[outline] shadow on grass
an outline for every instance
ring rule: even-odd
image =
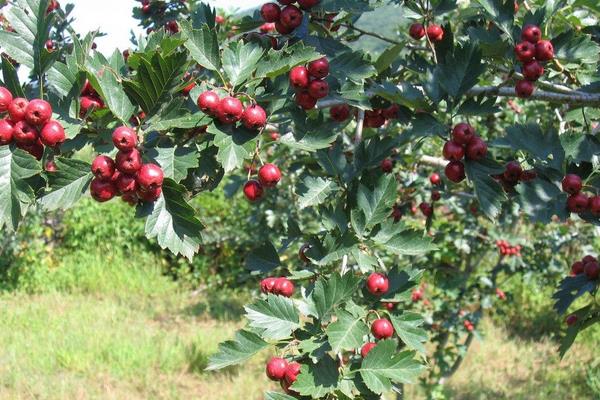
[[[243,306],[247,303],[247,297],[243,295],[234,293],[226,290],[224,293],[208,292],[200,294],[202,300],[185,308],[183,312],[186,316],[199,317],[208,317],[220,321],[239,321],[244,314],[244,310]]]

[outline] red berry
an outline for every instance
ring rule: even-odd
[[[531,181],[537,178],[537,174],[535,170],[526,170],[521,173],[519,180],[523,182],[526,182]]]
[[[535,87],[533,83],[529,81],[525,80],[518,80],[515,87],[515,92],[518,97],[521,98],[527,98],[531,96],[533,94]]]
[[[589,255],[585,255],[587,256],[583,257],[582,262],[585,264],[589,262],[595,262],[598,260],[593,256]]]
[[[137,182],[142,188],[147,189],[153,189],[157,187],[162,186],[164,178],[164,174],[162,169],[157,165],[149,163],[150,164],[143,164],[139,170],[137,174]]]
[[[295,288],[293,283],[288,279],[284,277],[281,277],[276,279],[273,289],[273,293],[278,294],[285,297],[290,297],[293,295]]]
[[[49,160],[45,163],[44,170],[47,172],[53,173],[58,171],[58,168],[56,164],[53,160]]]
[[[570,314],[572,315],[567,316],[565,321],[568,326],[572,326],[573,325],[577,322],[578,318],[575,314]]]
[[[383,295],[388,291],[389,287],[389,283],[388,278],[384,275],[377,273],[373,273],[369,275],[366,283],[366,287],[369,292],[374,295],[379,296]]]
[[[326,97],[329,93],[329,87],[328,83],[324,80],[314,80],[309,83],[308,92],[310,96],[316,99],[320,99]]]
[[[329,63],[326,57],[323,57],[314,61],[313,61],[308,64],[308,71],[311,76],[316,79],[322,79],[329,75]]]
[[[91,110],[104,108],[104,104],[99,98],[87,96],[82,96],[80,99],[80,114],[82,117],[86,114]]]
[[[25,121],[18,121],[14,126],[13,135],[14,139],[17,143],[24,144],[32,144],[37,141],[39,136],[37,130],[32,126]]]
[[[215,17],[215,22],[218,24],[223,24],[225,22],[225,18],[223,16],[219,15],[218,15],[216,16]]]
[[[12,93],[6,88],[4,87],[0,87],[0,112],[6,112],[13,99]]]
[[[544,74],[544,69],[542,65],[536,61],[530,61],[523,66],[522,71],[523,75],[527,80],[532,81],[536,81]]]
[[[431,197],[433,201],[439,201],[441,198],[441,193],[439,191],[435,190],[433,191],[432,192]]]
[[[275,23],[263,23],[259,28],[260,32],[262,33],[266,33],[273,32],[275,29]]]
[[[382,305],[389,311],[393,311],[396,307],[397,303],[387,302],[382,303]]]
[[[286,35],[292,32],[293,32],[294,29],[286,26],[287,25],[282,24],[281,21],[277,21],[276,23],[275,21],[275,28],[277,32],[283,35]]]
[[[137,191],[138,187],[135,175],[119,174],[115,184],[117,188],[120,193],[132,193]]]
[[[600,275],[600,265],[595,261],[591,261],[593,262],[589,262],[584,265],[584,272],[588,278],[588,279],[593,280],[597,280]]]
[[[11,143],[13,139],[14,131],[14,127],[12,123],[8,120],[5,118],[0,120],[0,145],[6,145]]]
[[[285,359],[276,357],[272,357],[268,362],[266,366],[266,373],[269,379],[276,381],[282,380],[284,378],[288,363]]]
[[[364,122],[364,126],[370,128],[374,128],[376,129],[382,127],[385,123],[386,121],[381,112],[381,110],[373,110],[371,111],[366,111],[365,114]]]
[[[91,182],[90,187],[90,191],[92,196],[96,201],[101,202],[105,202],[111,200],[117,193],[117,189],[111,181],[106,180],[102,180],[98,178],[94,178]]]
[[[583,185],[582,180],[578,175],[572,174],[567,174],[562,181],[562,190],[567,193],[571,194],[575,194],[581,191]]]
[[[414,289],[411,294],[411,299],[413,302],[417,302],[421,300],[423,297],[423,293],[420,289],[416,288],[418,289]]]
[[[218,119],[223,123],[227,124],[231,124],[236,122],[240,120],[243,114],[244,110],[243,106],[240,100],[236,98],[228,96],[222,99],[219,104]]]
[[[505,172],[504,170],[503,176],[507,181],[512,182],[518,182],[519,179],[522,173],[522,169],[521,165],[517,162],[516,161],[512,161],[508,163],[507,163],[505,167]]]
[[[467,159],[476,161],[481,159],[485,157],[487,153],[488,149],[486,142],[479,137],[475,137],[466,147],[466,155]]]
[[[554,50],[553,46],[551,42],[547,40],[540,40],[535,46],[535,56],[538,61],[551,61],[554,57]]]
[[[296,362],[291,362],[293,363],[289,363],[286,369],[284,377],[285,382],[289,385],[293,384],[297,379],[297,378],[301,371],[301,364],[300,364]]]
[[[432,173],[429,178],[431,184],[436,186],[441,184],[441,178],[439,174],[437,173]]]
[[[308,91],[301,91],[303,92],[296,93],[296,99],[295,97],[296,102],[302,109],[307,110],[313,109],[316,105],[317,103],[317,99],[316,99],[309,94]]]
[[[262,17],[264,21],[273,23],[274,22],[278,21],[280,17],[281,9],[278,4],[272,3],[265,3],[261,8],[260,12]]]
[[[348,119],[350,115],[350,106],[346,104],[341,104],[343,105],[338,105],[330,108],[330,116],[333,120],[338,122],[342,122]]]
[[[386,319],[378,319],[372,322],[371,328],[371,332],[375,338],[380,339],[384,339],[392,337],[394,333],[394,329],[391,323]]]
[[[383,173],[388,173],[392,172],[394,164],[392,160],[393,159],[387,158],[381,162],[380,167]]]
[[[289,78],[291,86],[295,88],[307,88],[310,82],[309,77],[309,73],[307,68],[303,66],[296,66],[290,71]]]
[[[570,212],[577,213],[582,213],[588,208],[589,202],[589,198],[584,194],[580,192],[572,195],[568,197],[567,202],[567,207]]]
[[[63,143],[66,139],[65,132],[63,126],[59,122],[54,120],[49,120],[43,127],[40,133],[40,140],[45,146],[54,147]]]
[[[442,27],[433,23],[426,28],[426,34],[430,40],[430,41],[434,42],[438,42],[442,40],[444,35],[444,32]]]
[[[392,209],[392,213],[391,215],[394,221],[395,222],[396,222],[400,221],[403,215],[402,211],[398,205],[394,205]]]
[[[140,152],[136,149],[132,149],[128,151],[124,150],[120,150],[117,154],[115,159],[116,167],[119,171],[123,173],[132,175],[139,171],[142,166],[142,160]]]
[[[515,47],[514,51],[516,56],[519,61],[525,63],[531,61],[535,58],[536,54],[536,46],[530,42],[526,41],[518,43]]]
[[[91,166],[91,170],[94,175],[98,178],[105,180],[109,179],[114,175],[115,171],[115,164],[112,158],[104,155],[98,155],[93,161]]]
[[[600,196],[596,195],[597,196],[593,196],[590,200],[589,206],[591,213],[595,216],[600,216]],[[1,138],[1,134],[0,132],[0,136]]]
[[[139,187],[136,193],[138,198],[142,201],[145,202],[153,202],[159,199],[161,194],[162,194],[162,186],[161,188],[160,186],[153,189],[145,189],[141,187]]]
[[[463,146],[453,141],[449,141],[444,144],[443,150],[443,155],[447,160],[454,161],[460,161],[465,155]]]
[[[429,218],[433,213],[433,209],[431,205],[427,203],[424,202],[419,205],[419,208],[425,217]]]
[[[219,111],[220,99],[217,93],[212,91],[206,91],[201,94],[197,100],[197,104],[200,110],[206,114],[213,116],[217,116]]]
[[[466,123],[459,123],[453,128],[452,133],[452,140],[456,143],[460,145],[466,145],[470,143],[476,135],[474,128],[470,124]]]
[[[445,169],[445,174],[447,178],[451,181],[455,183],[459,183],[465,179],[465,171],[464,164],[459,161],[453,161],[448,163]]]
[[[132,129],[126,126],[122,126],[115,129],[112,134],[112,139],[114,146],[120,150],[127,151],[134,149],[138,143],[137,133]]]
[[[52,116],[52,107],[47,101],[39,99],[35,99],[30,101],[26,109],[25,116],[25,120],[30,124],[36,126],[41,126],[48,122]]]
[[[263,187],[258,181],[254,180],[250,180],[244,185],[243,190],[244,194],[249,201],[253,202],[258,200],[262,197],[263,193]]]
[[[381,111],[381,115],[387,120],[394,119],[398,118],[398,114],[400,109],[400,106],[396,104],[392,104]]]
[[[27,107],[29,103],[27,99],[23,98],[15,98],[8,107],[8,111],[10,118],[10,120],[14,123],[24,120]]]
[[[18,143],[17,141],[17,147],[27,152],[33,156],[39,161],[42,157],[44,152],[44,147],[42,143],[38,139],[33,143],[26,144],[22,143]]]
[[[303,13],[299,8],[293,5],[287,5],[281,12],[279,22],[290,29],[294,29],[300,26],[302,22],[303,17]]]
[[[529,24],[524,27],[522,31],[521,38],[522,40],[530,42],[534,44],[538,43],[542,36],[542,33],[539,27],[535,25]]]
[[[422,39],[425,35],[425,29],[423,25],[419,23],[414,23],[410,26],[409,30],[409,34],[413,39],[418,40]]]
[[[252,106],[246,107],[242,115],[242,122],[246,128],[254,130],[258,130],[264,128],[266,124],[267,116],[265,110],[259,105],[253,104]]]
[[[275,164],[269,163],[264,165],[259,169],[258,174],[259,181],[263,186],[268,188],[273,187],[277,185],[281,178],[281,173],[278,167]]]
[[[277,0],[280,4],[284,5],[288,5],[292,4],[297,0]]]
[[[277,278],[271,277],[262,280],[260,284],[261,290],[265,294],[273,292],[274,288]]]
[[[196,83],[192,81],[191,81],[182,89],[182,93],[187,96],[191,91],[192,90],[196,87]]]
[[[318,4],[320,0],[297,0],[298,4],[300,5],[302,9],[307,10],[313,7]]]
[[[362,358],[365,358],[370,351],[376,346],[376,343],[371,342],[367,342],[369,343],[364,344],[361,349],[360,352]]]

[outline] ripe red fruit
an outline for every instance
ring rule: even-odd
[[[272,3],[265,3],[261,8],[260,12],[262,17],[264,21],[273,23],[274,22],[278,21],[280,17],[281,9],[278,4]]]
[[[443,155],[447,160],[454,161],[460,161],[465,155],[463,146],[453,141],[449,141],[444,144],[443,150]]]
[[[378,319],[372,322],[371,328],[371,332],[375,338],[380,339],[384,339],[392,337],[394,333],[394,329],[391,323],[386,319]]]
[[[465,320],[463,323],[464,327],[470,332],[474,330],[474,326],[473,325],[469,320]]]
[[[598,196],[593,196],[590,200],[589,206],[591,213],[595,216],[599,216],[600,214],[600,196],[596,195]]]
[[[220,99],[217,93],[212,91],[206,91],[201,94],[197,100],[197,104],[200,110],[206,114],[213,116],[218,115],[219,109]]]
[[[143,164],[139,170],[137,174],[137,183],[145,189],[153,189],[157,187],[162,186],[164,178],[164,174],[162,169],[157,165],[149,163],[150,164]]]
[[[441,193],[439,191],[435,190],[433,191],[432,192],[431,197],[433,201],[439,201],[441,198]]]
[[[380,110],[370,110],[365,112],[364,126],[370,128],[374,128],[376,129],[382,127],[386,121]]]
[[[392,213],[391,215],[394,221],[395,222],[396,222],[400,221],[403,215],[401,208],[397,205],[394,205],[392,209]]]
[[[542,36],[542,33],[539,27],[535,25],[529,24],[523,28],[521,35],[522,40],[530,42],[534,44],[538,43]]]
[[[522,173],[522,168],[520,164],[516,161],[512,161],[508,163],[507,162],[503,175],[506,180],[510,182],[517,182],[519,179]]]
[[[260,32],[262,33],[266,33],[273,32],[275,29],[275,24],[273,23],[263,23],[259,28]],[[274,39],[273,37],[272,39]]]
[[[562,190],[567,193],[571,194],[575,194],[580,192],[582,188],[583,184],[582,185],[582,180],[578,175],[572,174],[567,174],[562,181]]]
[[[105,180],[110,179],[115,173],[115,163],[112,158],[105,155],[98,155],[93,161],[91,166],[91,170],[94,175],[98,178]]]
[[[80,114],[82,117],[86,114],[92,109],[99,109],[104,108],[104,104],[99,98],[87,96],[82,96],[80,99]]]
[[[323,57],[314,61],[313,61],[308,64],[308,71],[311,76],[316,79],[322,79],[329,75],[329,63],[326,57]]]
[[[12,123],[8,120],[5,118],[0,120],[0,145],[6,145],[11,143],[13,139],[14,131],[14,127]]]
[[[45,146],[54,147],[61,144],[65,141],[66,137],[65,132],[63,126],[59,122],[54,120],[49,120],[43,127],[40,133],[40,140]]]
[[[429,178],[431,184],[436,186],[441,184],[441,178],[439,174],[437,173],[432,173]]]
[[[243,114],[244,109],[242,104],[240,100],[233,97],[229,96],[222,99],[219,104],[218,113],[218,119],[223,123],[227,124],[231,124],[236,122],[240,120]]]
[[[297,0],[277,0],[280,4],[284,5],[288,5],[292,4]]]
[[[570,314],[572,315],[567,316],[565,321],[568,326],[572,326],[573,325],[577,322],[578,318],[575,314]]]
[[[392,172],[394,164],[392,160],[393,159],[387,158],[381,162],[380,167],[383,173],[388,173]]]
[[[589,262],[595,262],[598,260],[593,256],[589,255],[585,255],[587,256],[583,257],[582,262],[585,264]]]
[[[301,364],[300,364],[296,362],[291,362],[293,363],[289,363],[287,367],[285,372],[284,377],[285,382],[289,385],[293,384],[297,379],[297,378],[301,371]]]
[[[58,168],[56,164],[53,160],[49,160],[45,163],[44,170],[47,172],[54,173],[52,172],[57,172]]]
[[[515,47],[514,51],[516,56],[519,61],[525,63],[531,61],[535,58],[536,54],[536,46],[530,42],[526,41],[518,43]]]
[[[567,199],[567,207],[570,212],[577,213],[581,213],[585,211],[588,207],[589,203],[589,198],[584,194],[580,192],[572,195]]]
[[[394,119],[398,118],[399,114],[400,106],[397,104],[393,104],[381,110],[381,115],[387,120]]]
[[[13,135],[14,139],[17,143],[24,144],[32,144],[36,142],[39,136],[37,130],[32,126],[25,121],[18,121],[14,126]]]
[[[90,191],[92,196],[96,201],[101,202],[105,202],[111,200],[117,193],[117,189],[111,181],[106,180],[102,180],[98,178],[94,178],[91,182],[90,187]]]
[[[313,7],[318,4],[320,0],[297,0],[298,4],[300,5],[302,9],[307,10]]]
[[[465,171],[464,164],[459,161],[453,161],[448,163],[445,169],[445,174],[447,178],[451,181],[455,183],[459,183],[465,179]]]
[[[262,280],[260,284],[261,290],[265,294],[273,292],[274,288],[277,278],[271,277]]]
[[[310,96],[316,99],[320,99],[326,97],[329,93],[329,87],[328,83],[324,80],[314,80],[309,83],[308,92]]]
[[[271,132],[270,135],[269,135],[272,141],[276,141],[279,140],[280,136],[279,132]]]
[[[245,127],[249,129],[256,130],[264,128],[266,124],[267,116],[265,110],[259,105],[254,104],[246,107],[242,115],[242,121]]]
[[[430,24],[426,29],[426,34],[430,40],[430,41],[435,42],[441,41],[443,39],[444,33],[443,29],[441,26],[434,24]]]
[[[26,109],[29,103],[27,99],[23,98],[15,98],[8,107],[8,113],[10,117],[10,120],[14,123],[24,120],[25,116]]]
[[[522,71],[523,75],[527,80],[532,81],[536,81],[544,74],[544,69],[542,65],[536,61],[530,61],[523,66]]]
[[[146,189],[139,187],[136,193],[138,198],[142,201],[145,202],[153,202],[157,200],[160,196],[162,193],[162,186],[161,188],[160,186],[153,189]]]
[[[42,157],[44,152],[44,147],[42,143],[41,143],[38,138],[34,143],[26,144],[17,142],[17,147],[27,152],[33,156],[39,161]]]
[[[26,109],[25,116],[25,120],[30,124],[35,126],[39,126],[43,125],[51,119],[52,115],[52,107],[47,101],[39,99],[35,99],[30,101]]]
[[[196,83],[192,81],[191,81],[182,89],[182,93],[187,96],[191,91],[192,90],[196,87]]]
[[[535,58],[539,61],[551,61],[554,57],[554,50],[553,46],[551,42],[547,40],[540,40],[535,46]]]
[[[127,174],[134,174],[139,171],[142,166],[142,160],[140,152],[136,148],[128,151],[121,150],[117,153],[115,161],[117,169],[121,172]]]
[[[531,96],[533,94],[535,87],[533,83],[529,81],[525,80],[520,80],[516,82],[515,90],[515,94],[520,98],[527,98]]]
[[[301,10],[297,7],[293,5],[287,5],[281,12],[279,22],[289,29],[295,29],[302,24],[303,14]]]
[[[225,22],[225,18],[223,16],[219,15],[218,15],[216,16],[215,17],[215,22],[218,24],[223,24]]]
[[[294,294],[295,287],[292,281],[284,277],[281,277],[276,279],[273,289],[273,293],[278,294],[285,297],[290,297]]]
[[[466,123],[459,123],[453,128],[452,133],[452,140],[456,143],[460,145],[467,145],[472,141],[476,134],[474,128],[470,124]]]
[[[338,105],[330,108],[330,116],[334,121],[341,122],[347,120],[350,115],[350,106],[346,104],[341,104],[343,105]]]
[[[316,105],[317,103],[317,99],[316,99],[309,94],[308,91],[301,91],[303,92],[296,93],[296,97],[295,100],[296,102],[302,109],[307,110],[313,109]]]
[[[269,163],[264,165],[259,169],[258,174],[259,181],[263,186],[268,188],[273,187],[277,185],[281,178],[281,172],[275,164]]]
[[[367,279],[366,286],[367,290],[372,294],[377,296],[381,296],[387,292],[389,288],[389,283],[388,278],[384,275],[377,273],[371,273]]]
[[[431,205],[427,203],[424,202],[419,205],[419,208],[425,217],[429,218],[433,213],[433,209]]]
[[[48,39],[45,43],[45,47],[49,53],[55,50],[56,48],[54,41],[53,41],[50,39]]]
[[[496,294],[500,300],[506,300],[506,295],[504,291],[499,288],[496,288]]]
[[[396,307],[397,303],[389,302],[385,302],[381,304],[389,311],[393,311]]]
[[[137,191],[138,187],[137,181],[135,176],[126,174],[119,174],[115,184],[117,188],[120,193],[132,193]]]
[[[521,175],[520,176],[519,180],[523,182],[528,182],[533,180],[537,178],[537,174],[535,170],[531,169],[533,170],[529,170],[523,171]]]
[[[411,300],[414,302],[416,302],[420,301],[423,297],[423,293],[421,289],[417,288],[418,289],[414,289],[411,294]]]
[[[286,35],[292,32],[293,32],[294,29],[286,26],[279,21],[278,21],[276,22],[275,23],[275,28],[278,33],[282,35]]]
[[[13,98],[12,94],[8,89],[4,87],[0,87],[0,112],[4,112],[7,111],[9,106],[13,100]]]
[[[290,71],[289,78],[291,86],[295,88],[307,88],[310,82],[308,69],[303,66],[296,66]]]
[[[134,130],[126,126],[122,126],[115,129],[112,134],[112,140],[115,147],[120,150],[127,151],[134,149],[137,145],[138,141],[137,134]]]
[[[360,351],[360,353],[362,358],[365,358],[370,351],[376,346],[376,343],[370,342],[368,342],[363,345]]]
[[[422,39],[425,35],[425,29],[423,25],[419,23],[414,23],[410,26],[409,30],[409,34],[413,39],[418,40]]]
[[[274,381],[278,381],[283,379],[285,375],[286,370],[288,366],[288,362],[283,358],[273,357],[268,362],[266,366],[266,374],[268,378]]]
[[[471,160],[477,161],[485,157],[487,153],[488,149],[486,142],[479,137],[475,137],[466,147],[466,157]]]
[[[595,261],[591,261],[593,262],[589,262],[584,265],[584,272],[588,278],[588,279],[593,280],[597,280],[600,275],[600,265]]]
[[[580,274],[584,272],[584,262],[580,261],[577,261],[571,265],[571,273],[572,275],[576,275]]]
[[[244,185],[243,190],[244,194],[249,201],[253,202],[258,200],[262,197],[263,193],[263,187],[258,181],[254,180],[250,180]]]

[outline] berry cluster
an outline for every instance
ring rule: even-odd
[[[515,87],[515,92],[519,98],[527,98],[531,96],[534,90],[534,82],[538,80],[544,73],[544,68],[541,63],[549,61],[554,58],[554,51],[552,43],[547,40],[542,40],[542,34],[541,30],[538,26],[529,24],[524,27],[521,34],[521,42],[516,45],[514,49],[516,57],[523,65],[521,69],[524,79],[518,81]]]
[[[486,142],[479,137],[472,126],[466,123],[459,123],[452,129],[452,139],[444,144],[443,151],[444,158],[450,161],[445,168],[445,174],[448,179],[454,183],[458,183],[465,179],[465,170],[463,162],[461,160],[465,157],[470,160],[476,161],[485,157],[487,153],[488,149]]]
[[[384,275],[379,273],[371,273],[367,279],[366,286],[367,290],[372,294],[379,297],[384,295],[388,291],[389,287],[389,282],[388,278]]]
[[[590,255],[587,255],[580,260],[572,264],[571,269],[571,275],[576,276],[581,274],[585,274],[590,280],[597,280],[600,275],[600,265],[595,257]]]
[[[266,369],[266,374],[268,378],[274,381],[279,381],[285,392],[289,394],[296,394],[294,391],[290,390],[290,386],[296,381],[301,369],[301,365],[297,362],[288,362],[285,358],[273,357],[267,362]]]
[[[411,298],[412,302],[418,302],[424,298],[424,293],[422,289],[421,288],[417,288],[413,290],[411,294]]]
[[[60,8],[60,5],[58,1],[54,0],[50,0],[50,1],[46,10],[47,15],[48,14]]]
[[[48,102],[42,99],[34,99],[30,101],[24,98],[14,98],[11,92],[6,87],[0,87],[0,113],[7,113],[6,117],[0,120],[0,145],[7,145],[15,142],[17,147],[28,152],[39,160],[41,159],[44,151],[44,146],[55,148],[64,142],[66,138],[64,129],[61,123],[52,119],[52,107]]]
[[[266,125],[267,116],[265,111],[259,104],[253,103],[245,107],[238,98],[231,96],[227,96],[221,99],[218,94],[214,91],[209,90],[202,93],[197,100],[197,104],[200,110],[206,114],[218,119],[222,124],[234,124],[240,121],[247,128],[253,130],[258,130],[263,129]]]
[[[463,322],[463,324],[465,328],[468,332],[472,332],[474,330],[474,326],[472,322],[470,320],[466,319]]]
[[[567,174],[562,181],[562,190],[570,195],[567,200],[567,207],[570,212],[579,214],[588,210],[595,216],[600,216],[600,196],[596,195],[590,198],[586,194],[582,193],[583,185],[582,179],[578,175],[572,174]]]
[[[420,40],[424,37],[427,36],[431,42],[438,42],[443,40],[444,35],[444,31],[442,27],[436,24],[430,24],[425,28],[422,24],[418,23],[413,23],[409,29],[409,34],[412,38],[416,40]]]
[[[294,293],[295,288],[293,282],[285,277],[281,277],[277,278],[273,277],[269,277],[264,279],[260,283],[260,287],[262,292],[266,294],[270,293],[287,297],[291,297]]]
[[[264,195],[264,188],[272,188],[277,185],[281,178],[281,172],[275,164],[269,163],[261,167],[258,172],[258,180],[253,179],[246,182],[243,188],[244,195],[249,201],[253,202],[259,200]]]
[[[519,245],[513,246],[509,244],[510,243],[505,240],[496,240],[496,245],[499,250],[499,251],[502,256],[510,256],[521,257],[521,253],[520,252],[522,247]]]
[[[500,182],[503,188],[507,192],[513,192],[515,186],[521,182],[527,182],[532,180],[537,177],[537,173],[533,170],[523,170],[520,164],[516,161],[511,161],[506,164],[504,173],[498,175],[494,175],[493,178]]]
[[[296,90],[295,101],[302,109],[307,110],[313,109],[316,105],[318,100],[325,97],[329,94],[329,85],[325,79],[329,74],[329,63],[325,56],[309,63],[308,66],[296,66],[290,72],[289,77],[290,85]]]
[[[141,153],[137,148],[138,142],[137,133],[129,127],[121,126],[113,131],[112,140],[118,151],[114,160],[107,155],[99,155],[92,161],[91,170],[95,177],[90,184],[91,195],[97,202],[104,202],[110,200],[117,195],[121,195],[123,200],[132,205],[137,205],[138,201],[149,202],[156,201],[161,195],[164,176],[163,170],[155,164],[143,164]]]
[[[388,107],[381,109],[377,109],[369,110],[365,112],[364,122],[364,126],[368,128],[379,128],[385,125],[389,120],[394,119],[398,117],[398,113],[400,109],[397,104],[393,104]]]
[[[350,116],[351,112],[351,109],[349,105],[345,104],[340,104],[342,105],[337,105],[330,108],[330,118],[333,120],[337,122],[343,122],[347,120]]]
[[[268,23],[274,23],[276,31],[282,35],[286,35],[291,33],[302,24],[303,18],[303,14],[302,10],[308,10],[318,4],[320,0],[297,0],[297,2],[300,8],[295,5],[296,0],[278,0],[280,4],[286,6],[282,9],[277,3],[267,3],[262,5],[260,12],[264,21]]]
[[[82,118],[90,112],[95,110],[102,109],[106,106],[99,95],[87,79],[81,92],[80,103],[80,115]]]

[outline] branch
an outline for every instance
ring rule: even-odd
[[[365,113],[366,112],[362,109],[358,111],[358,116],[356,130],[354,140],[355,144],[358,145],[362,140],[362,136],[364,125]]]
[[[596,94],[590,94],[581,92],[563,93],[559,93],[537,90],[527,99],[532,100],[546,101],[550,102],[573,105],[597,107],[600,107],[600,95]],[[513,87],[480,86],[476,86],[469,90],[466,95],[471,97],[478,96],[516,97]]]

